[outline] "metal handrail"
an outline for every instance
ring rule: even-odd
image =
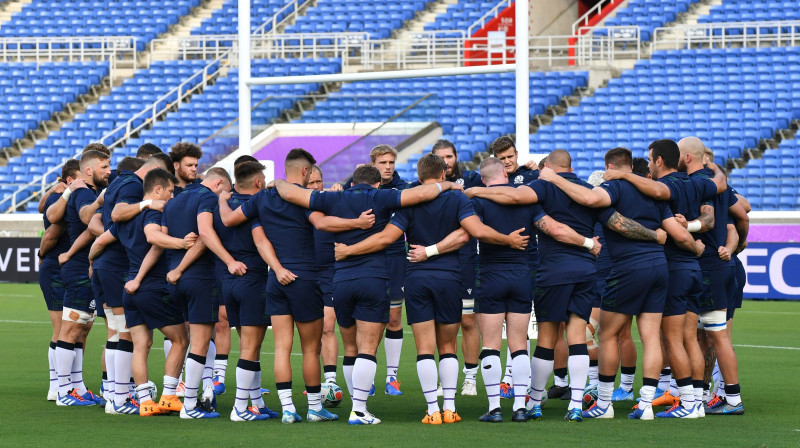
[[[299,10],[309,4],[313,0],[307,0],[300,2],[297,0],[292,0],[273,14],[272,18],[265,22],[253,31],[250,35],[258,35],[256,34],[264,35],[269,32],[274,33],[279,26],[296,16]],[[295,6],[293,12],[280,21],[277,18],[279,14],[291,6]],[[266,26],[271,23],[272,26],[271,30],[266,31]]]
[[[601,14],[604,7],[612,5],[622,2],[626,0],[602,0],[596,4],[585,13],[572,24],[572,34],[575,35],[579,28],[584,28],[588,27],[590,18],[592,16],[595,14]]]
[[[472,36],[473,31],[476,27],[480,29],[485,25],[485,23],[493,19],[498,16],[501,11],[511,6],[515,2],[512,0],[502,0],[490,10],[468,27],[467,31],[467,35]]]
[[[726,22],[716,23],[707,23],[692,25],[680,25],[672,27],[659,27],[654,30],[650,52],[665,49],[674,49],[689,48],[694,44],[707,44],[712,48],[716,43],[723,47],[729,44],[741,44],[744,48],[751,44],[757,48],[763,43],[771,43],[786,44],[790,46],[800,45],[800,21],[793,21]],[[741,34],[727,34],[731,30],[741,31]],[[784,32],[784,28],[789,28],[789,32]],[[719,35],[713,32],[720,31]]]

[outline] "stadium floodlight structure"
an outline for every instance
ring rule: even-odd
[[[251,85],[274,85],[337,82],[369,81],[410,78],[516,72],[515,98],[516,102],[516,147],[523,161],[529,159],[529,0],[517,0],[515,7],[516,34],[515,39],[515,64],[489,65],[479,66],[387,71],[271,77],[251,77],[250,0],[238,0],[238,55],[239,75],[238,79],[239,97],[239,148],[250,148],[251,140]]]

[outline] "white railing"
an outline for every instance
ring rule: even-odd
[[[309,4],[313,0],[304,0],[300,1],[296,0],[291,0],[284,6],[273,14],[272,18],[262,24],[251,33],[254,36],[262,36],[271,33],[275,33],[275,30],[281,25],[287,22],[292,18],[297,16],[299,10]],[[282,13],[291,9],[292,13],[286,15],[282,20],[278,18]],[[267,31],[266,27],[271,24],[272,25],[271,29]]]
[[[229,53],[212,61],[163,95],[140,112],[134,115],[124,124],[107,133],[97,141],[104,144],[110,149],[121,146],[134,134],[154,123],[171,109],[182,102],[186,98],[207,85],[210,78],[217,75],[222,69]],[[10,207],[4,212],[11,213],[16,211],[17,207],[37,198],[47,190],[52,182],[47,182],[47,177],[58,174],[66,161],[66,159],[32,181],[19,187],[14,193],[7,197],[0,199],[0,208],[10,201]],[[32,187],[38,187],[38,192],[17,201],[17,195]],[[73,158],[79,158],[81,151],[77,151]]]
[[[515,2],[512,0],[502,0],[490,10],[486,12],[483,16],[475,21],[467,30],[467,35],[470,36],[477,30],[475,29],[481,29],[485,24],[493,19],[499,15],[502,11],[511,6]]]
[[[137,61],[137,38],[129,36],[102,36],[96,37],[88,36],[86,37],[40,37],[0,38],[0,62],[34,62],[38,65],[47,62],[59,62],[108,61],[110,66],[110,77],[115,80],[116,64],[122,59],[131,60],[134,69]]]
[[[614,8],[626,0],[602,0],[584,13],[580,18],[573,23],[572,28],[572,34],[574,35],[581,28],[589,27],[589,23],[591,18],[602,13],[604,9],[608,9],[610,7]]]
[[[800,21],[773,21],[771,22],[741,22],[713,23],[655,28],[653,35],[651,53],[657,50],[684,49],[696,48],[700,46],[707,48],[726,48],[730,46],[753,47],[759,47],[763,45],[794,46],[800,45]]]

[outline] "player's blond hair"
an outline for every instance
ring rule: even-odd
[[[381,156],[388,154],[392,154],[396,160],[397,156],[397,151],[392,147],[388,145],[384,144],[380,144],[372,149],[370,152],[370,158],[372,163],[375,163],[376,159]]]

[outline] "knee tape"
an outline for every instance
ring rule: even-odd
[[[93,320],[92,319],[93,315],[87,312],[73,309],[72,308],[64,307],[62,311],[62,320],[76,323],[81,324],[86,324]]]
[[[469,315],[474,314],[474,299],[462,299],[462,315]]]
[[[120,338],[120,336],[118,332],[116,332],[110,337],[109,337],[107,341],[110,342],[115,342],[113,343],[119,342]]]
[[[404,298],[402,297],[398,298],[396,298],[391,300],[390,304],[390,308],[401,308],[404,302]]]
[[[124,313],[119,315],[113,315],[114,317],[116,330],[120,333],[129,333],[130,331],[126,326],[126,321]]]
[[[700,323],[705,331],[721,331],[727,329],[726,310],[717,310],[701,312],[699,318]]]

